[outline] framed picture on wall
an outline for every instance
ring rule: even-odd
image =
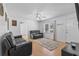
[[[17,21],[16,20],[12,20],[12,26],[17,26]]]

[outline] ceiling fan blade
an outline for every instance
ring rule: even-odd
[[[44,16],[42,16],[42,18],[47,18]]]

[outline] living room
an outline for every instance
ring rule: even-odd
[[[4,4],[0,4],[1,6],[3,5],[3,7],[0,7],[4,9],[4,11],[0,11],[1,16],[0,17],[1,21],[0,19],[0,37],[6,33],[8,32],[12,32],[13,36],[17,37],[21,37],[21,36],[27,41],[31,39],[31,40],[35,40],[37,41],[43,39],[44,39],[44,42],[46,38],[49,41],[53,40],[54,41],[58,41],[66,43],[69,43],[74,42],[79,43],[79,39],[78,41],[79,35],[78,26],[78,22],[76,14],[75,4],[73,3],[54,3],[56,4],[50,3],[18,3],[20,4],[16,3],[4,3]],[[36,50],[34,50],[31,51],[34,52],[32,53],[39,56],[40,55],[41,55],[40,53],[36,54],[38,53],[32,51],[34,51]],[[47,54],[43,54],[42,52],[42,56],[43,55],[54,55],[49,52],[49,54],[45,53]],[[47,46],[46,46],[50,51],[52,48],[48,48]],[[41,34],[38,35],[37,31],[38,32]],[[2,38],[0,41],[0,45],[1,43]],[[55,47],[53,48],[53,49],[57,48]],[[39,35],[40,35],[42,36],[39,37]],[[54,45],[56,44],[51,44]],[[35,44],[34,47],[36,46]],[[34,37],[35,35],[35,39]],[[1,49],[1,45],[0,48]],[[38,52],[40,51],[36,51]],[[1,50],[0,51],[1,53]],[[59,54],[60,56],[60,53]]]

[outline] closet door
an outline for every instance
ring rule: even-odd
[[[75,18],[70,18],[67,20],[66,21],[67,25],[66,23],[66,36],[67,42],[79,42],[79,38],[78,40],[79,36],[78,32],[79,34],[78,29],[78,25]]]
[[[66,21],[66,38],[67,42],[79,42],[79,36],[78,23],[75,11],[74,13],[71,14],[67,16]]]
[[[20,29],[21,35],[27,35],[28,33],[27,24],[26,23],[22,23],[21,25],[20,23]]]
[[[73,25],[74,27],[73,23],[74,24],[73,20],[69,19],[67,19],[66,22],[66,36],[67,42],[74,40],[73,39],[73,37],[72,37],[74,33],[72,32],[74,32],[74,28]]]
[[[65,27],[66,29],[65,24],[65,20],[64,19],[60,19],[56,21],[56,40],[58,41],[65,42],[66,40]]]

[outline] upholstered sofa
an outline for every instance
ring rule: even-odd
[[[2,55],[5,56],[28,56],[32,54],[32,42],[28,42],[24,40],[21,38],[19,38],[15,39],[11,32],[7,33],[2,36],[2,41],[1,45],[2,49]]]
[[[43,38],[43,33],[40,33],[40,30],[34,30],[30,31],[30,38],[34,39]]]

